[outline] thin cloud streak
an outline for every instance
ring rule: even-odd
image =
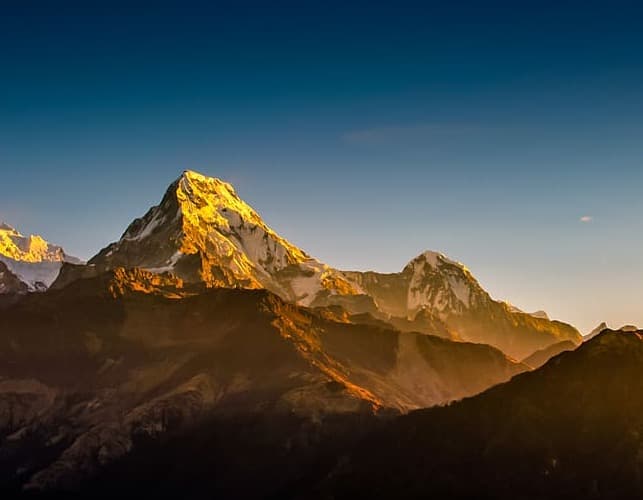
[[[418,124],[406,126],[387,126],[356,130],[345,132],[341,137],[344,143],[359,145],[398,144],[406,144],[420,142],[425,143],[432,140],[444,140],[445,138],[462,136],[466,134],[477,133],[488,129],[480,126],[472,125],[444,124]]]

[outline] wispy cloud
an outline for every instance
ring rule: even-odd
[[[590,223],[593,221],[593,217],[588,215],[585,215],[579,218],[580,222],[585,223]]]
[[[349,131],[342,135],[342,140],[349,144],[361,144],[368,145],[391,144],[425,143],[428,141],[437,140],[441,141],[450,137],[455,137],[474,132],[479,132],[485,128],[473,125],[453,124],[415,124],[406,126],[387,126]]]

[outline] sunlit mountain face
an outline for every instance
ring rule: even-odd
[[[51,244],[38,235],[24,236],[14,228],[6,223],[0,223],[0,294],[23,293],[30,291],[41,291],[50,286],[57,277],[63,262],[82,263],[79,259],[67,255],[61,247]]]

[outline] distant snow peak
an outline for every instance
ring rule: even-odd
[[[24,236],[17,230],[8,224],[4,222],[0,224],[0,255],[21,262],[61,262],[66,261],[76,263],[82,262],[74,257],[67,255],[61,247],[48,242],[39,235],[34,235]]]
[[[447,264],[456,266],[466,270],[466,266],[459,262],[453,260],[449,258],[443,253],[430,250],[427,250],[419,255],[414,259],[412,260],[410,264],[414,263],[414,262],[423,260],[430,264],[432,267],[436,267],[441,264]]]
[[[67,255],[61,247],[48,242],[38,235],[25,236],[4,221],[0,226],[0,260],[15,277],[27,285],[29,291],[41,291],[49,287],[57,277],[63,262],[82,263],[79,259]]]
[[[38,235],[32,235],[25,237],[14,228],[5,223],[3,223],[0,229],[0,255],[19,261],[26,262],[59,261],[64,261],[64,253],[61,247],[50,244]]]
[[[414,315],[418,310],[427,307],[443,315],[468,309],[476,302],[475,297],[484,293],[475,279],[464,265],[448,258],[444,254],[433,251],[425,251],[408,263],[403,272],[410,273],[411,277],[407,300],[409,315]]]

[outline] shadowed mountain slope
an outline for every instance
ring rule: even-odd
[[[523,360],[523,363],[533,369],[536,369],[543,365],[552,358],[563,352],[573,350],[578,346],[570,341],[563,341],[542,349],[538,350]]]
[[[523,374],[482,394],[445,407],[418,411],[398,419],[384,430],[365,439],[358,450],[340,462],[321,490],[334,498],[518,498],[533,499],[556,498],[638,498],[643,492],[643,332],[630,333],[605,331],[576,350],[560,354],[536,371]]]
[[[155,441],[170,432],[188,429],[203,419],[233,415],[296,415],[304,421],[320,422],[330,415],[375,415],[434,405],[474,394],[527,369],[492,347],[451,341],[427,335],[400,332],[390,328],[333,320],[337,316],[323,309],[316,312],[291,304],[264,290],[208,289],[203,285],[186,283],[170,275],[118,268],[93,278],[76,280],[60,290],[27,296],[0,311],[0,469],[9,474],[1,479],[16,488],[51,489],[71,487],[127,454],[143,439]]]

